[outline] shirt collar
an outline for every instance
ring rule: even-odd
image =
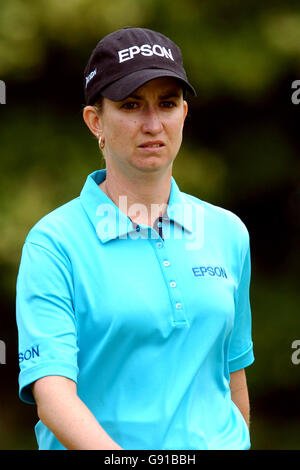
[[[106,179],[106,169],[95,171],[88,176],[80,194],[80,201],[94,227],[98,236],[103,243],[116,238],[121,238],[136,230],[136,224],[129,219],[111,200],[98,186]],[[180,225],[189,232],[193,232],[193,212],[191,202],[185,194],[180,191],[173,177],[172,176],[170,194],[167,212],[162,219],[169,219]]]
[[[167,212],[169,219],[180,225],[189,232],[193,232],[193,208],[194,206],[188,196],[182,192],[180,190],[174,178],[172,176],[171,183],[171,188]]]

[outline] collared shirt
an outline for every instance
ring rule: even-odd
[[[78,394],[110,436],[124,449],[248,449],[250,445],[249,432],[245,420],[231,399],[229,383],[230,373],[248,366],[254,361],[251,333],[251,314],[249,298],[250,266],[249,236],[246,227],[236,215],[180,191],[173,177],[167,211],[153,228],[133,222],[121,209],[124,199],[118,208],[98,186],[106,177],[106,170],[100,170],[89,175],[79,197],[60,207],[44,217],[31,229],[24,244],[17,282],[17,320],[19,335],[19,360],[20,364],[19,387],[20,398],[27,403],[35,403],[29,384],[46,375],[61,375],[77,382]],[[36,430],[39,449],[64,449],[45,424],[38,422]]]

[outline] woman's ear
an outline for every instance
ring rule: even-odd
[[[100,134],[101,136],[102,129],[100,117],[95,107],[93,106],[85,106],[83,110],[83,118],[85,123],[92,133],[94,135],[99,139]]]
[[[183,101],[184,111],[184,121],[186,117],[188,112],[188,104],[186,100]]]

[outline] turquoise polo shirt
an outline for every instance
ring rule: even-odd
[[[16,305],[19,340],[19,395],[24,402],[34,403],[30,385],[39,378],[50,375],[60,375],[76,381],[79,396],[88,407],[108,434],[124,449],[188,450],[215,449],[248,449],[250,445],[248,427],[236,405],[232,402],[229,385],[230,373],[248,366],[254,361],[251,333],[251,313],[249,299],[250,267],[249,237],[246,227],[236,215],[180,191],[173,177],[167,210],[153,228],[133,223],[105,194],[98,186],[105,178],[107,170],[99,170],[89,175],[79,197],[58,208],[40,220],[30,231],[24,243],[18,276]],[[65,449],[42,422],[38,422],[35,429],[39,449]]]

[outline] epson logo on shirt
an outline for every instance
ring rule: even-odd
[[[210,266],[201,266],[197,267],[193,267],[192,270],[195,277],[205,277],[209,276],[213,277],[215,276],[221,278],[227,278],[226,270],[223,267],[219,266],[214,266],[216,267]]]
[[[20,352],[19,355],[19,363],[23,362],[24,360],[27,361],[36,357],[40,357],[39,345],[38,345],[30,348],[23,352]]]
[[[119,63],[129,60],[133,59],[135,55],[140,54],[144,56],[151,56],[156,55],[160,57],[164,57],[173,61],[174,61],[171,50],[157,44],[151,45],[145,44],[140,47],[136,45],[129,48],[118,51]]]

